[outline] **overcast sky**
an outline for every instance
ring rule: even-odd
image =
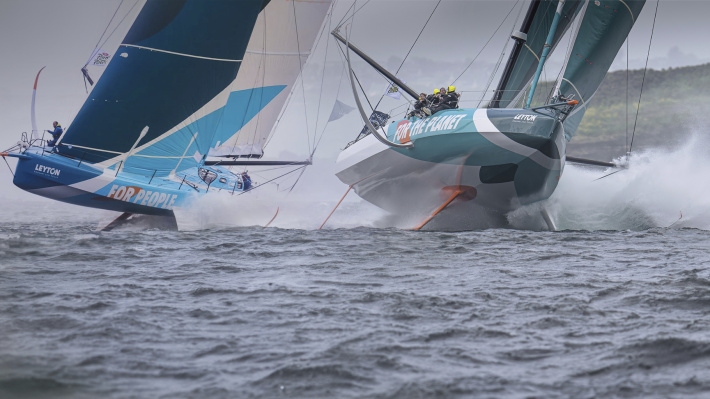
[[[37,97],[37,120],[39,130],[50,129],[52,120],[59,120],[65,127],[69,124],[87,96],[80,71],[121,1],[117,0],[1,0],[0,5],[0,112],[3,128],[0,134],[0,151],[18,140],[21,132],[31,130],[30,106],[34,76],[44,66]],[[506,45],[512,27],[518,28],[525,11],[523,1],[505,0],[485,1],[442,0],[398,75],[416,90],[426,91],[451,82],[460,74],[490,38],[488,46],[456,83],[460,91],[471,91],[464,96],[466,106],[476,106],[476,91],[485,88],[493,68]],[[437,0],[358,0],[355,5],[361,9],[349,27],[352,41],[392,71],[396,71],[437,4]],[[710,47],[707,43],[710,31],[707,17],[710,13],[710,1],[660,0],[649,64],[655,69],[710,62]],[[324,58],[329,60],[327,71],[328,100],[322,106],[318,132],[323,129],[339,84],[342,61],[330,40],[328,54],[324,56],[326,42],[322,40],[309,65],[306,78],[307,101],[312,110],[317,102]],[[629,56],[631,68],[644,67],[657,2],[648,1],[630,36]],[[323,156],[333,157],[362,127],[355,112],[335,123],[326,136]],[[377,74],[359,62],[356,66],[375,102],[387,86]],[[289,128],[302,123],[303,101],[293,101],[284,118]],[[101,49],[113,52],[129,27],[128,21],[135,17],[134,11]],[[339,0],[334,11],[333,27],[343,18],[353,0]],[[337,97],[350,105],[354,105],[348,85],[344,83]],[[623,47],[612,69],[625,68],[627,50]],[[126,0],[117,15],[122,18],[135,1]],[[392,108],[400,104],[388,99],[383,102],[383,108]],[[277,149],[293,148],[287,140],[281,148],[275,139]],[[310,129],[314,130],[315,118],[310,111]],[[93,66],[92,74],[99,75],[101,71]],[[8,181],[3,170],[0,181]],[[551,65],[562,61],[553,59]]]
[[[0,4],[0,108],[4,121],[0,142],[13,141],[19,132],[29,129],[29,107],[34,76],[42,66],[47,66],[41,77],[37,108],[38,124],[47,129],[55,118],[67,125],[87,97],[80,71],[121,0],[2,0]],[[416,87],[427,86],[432,78],[444,81],[457,77],[479,51],[512,8],[512,12],[484,52],[457,83],[463,89],[479,88],[488,81],[487,68],[492,68],[508,39],[509,32],[524,12],[522,3],[511,0],[479,1],[443,0],[436,11],[400,72],[401,77]],[[388,67],[396,70],[437,3],[437,0],[382,0],[360,1],[339,0],[335,11],[334,24],[338,22],[353,3],[362,8],[352,24],[352,41]],[[661,0],[653,41],[650,66],[656,68],[698,64],[710,61],[710,48],[707,44],[710,1]],[[630,67],[642,67],[645,61],[656,2],[648,1],[630,38]],[[114,34],[106,47],[116,47],[129,26],[125,22]],[[117,16],[122,17],[134,2],[126,0]],[[625,48],[613,67],[625,67]],[[364,75],[370,71],[359,71]]]

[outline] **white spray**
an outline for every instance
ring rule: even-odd
[[[556,192],[545,202],[522,208],[510,214],[509,219],[514,226],[520,228],[530,227],[531,220],[537,217],[542,206],[546,208],[557,224],[558,229],[601,230],[636,230],[659,227],[710,229],[710,185],[707,180],[710,173],[710,159],[707,154],[710,149],[710,139],[695,135],[683,146],[675,150],[650,150],[632,154],[629,168],[605,177],[614,170],[603,171],[568,164]]]

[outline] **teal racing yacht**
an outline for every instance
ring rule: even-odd
[[[369,118],[359,100],[351,66],[350,73],[353,92],[366,126],[354,141],[339,154],[336,176],[365,200],[393,214],[408,217],[414,229],[466,230],[507,225],[506,215],[512,210],[547,199],[555,191],[567,161],[613,166],[607,163],[566,157],[566,147],[580,123],[587,107],[644,6],[645,1],[613,0],[532,0],[520,29],[512,35],[513,47],[494,95],[486,108],[462,108],[446,109],[424,117],[413,116],[389,122],[389,115],[376,110]],[[572,37],[560,77],[544,104],[532,107],[531,103],[546,59],[567,32]],[[383,68],[336,30],[331,33],[344,46],[349,64],[351,50],[415,100],[419,94],[393,74]],[[554,223],[543,209],[542,216],[550,229],[555,229]]]

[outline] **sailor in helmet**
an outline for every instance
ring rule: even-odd
[[[48,130],[45,131],[49,133],[52,135],[52,139],[47,142],[47,146],[52,147],[54,147],[63,133],[63,130],[60,124],[56,121],[54,121],[53,124],[54,129],[52,131]]]
[[[444,100],[445,103],[449,109],[453,109],[458,108],[458,103],[460,96],[460,94],[455,92],[456,87],[452,86],[448,86],[447,94]]]
[[[436,113],[439,105],[441,104],[442,99],[440,91],[440,89],[435,89],[433,95],[431,95],[428,99],[431,106],[431,114]]]
[[[432,115],[444,109],[448,109],[445,102],[447,97],[447,91],[445,87],[441,87],[440,89],[435,90],[435,94],[433,102],[432,111]]]

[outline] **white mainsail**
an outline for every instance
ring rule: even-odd
[[[211,150],[209,155],[224,156],[260,157],[263,153],[263,148],[278,118],[311,51],[331,4],[331,0],[295,0],[291,1],[271,1],[258,17],[237,77],[230,89],[234,91],[250,91],[248,100],[249,105],[243,108],[244,117],[248,122],[229,139],[221,143],[212,143],[219,147]],[[262,109],[259,113],[249,120],[250,114],[249,109]]]

